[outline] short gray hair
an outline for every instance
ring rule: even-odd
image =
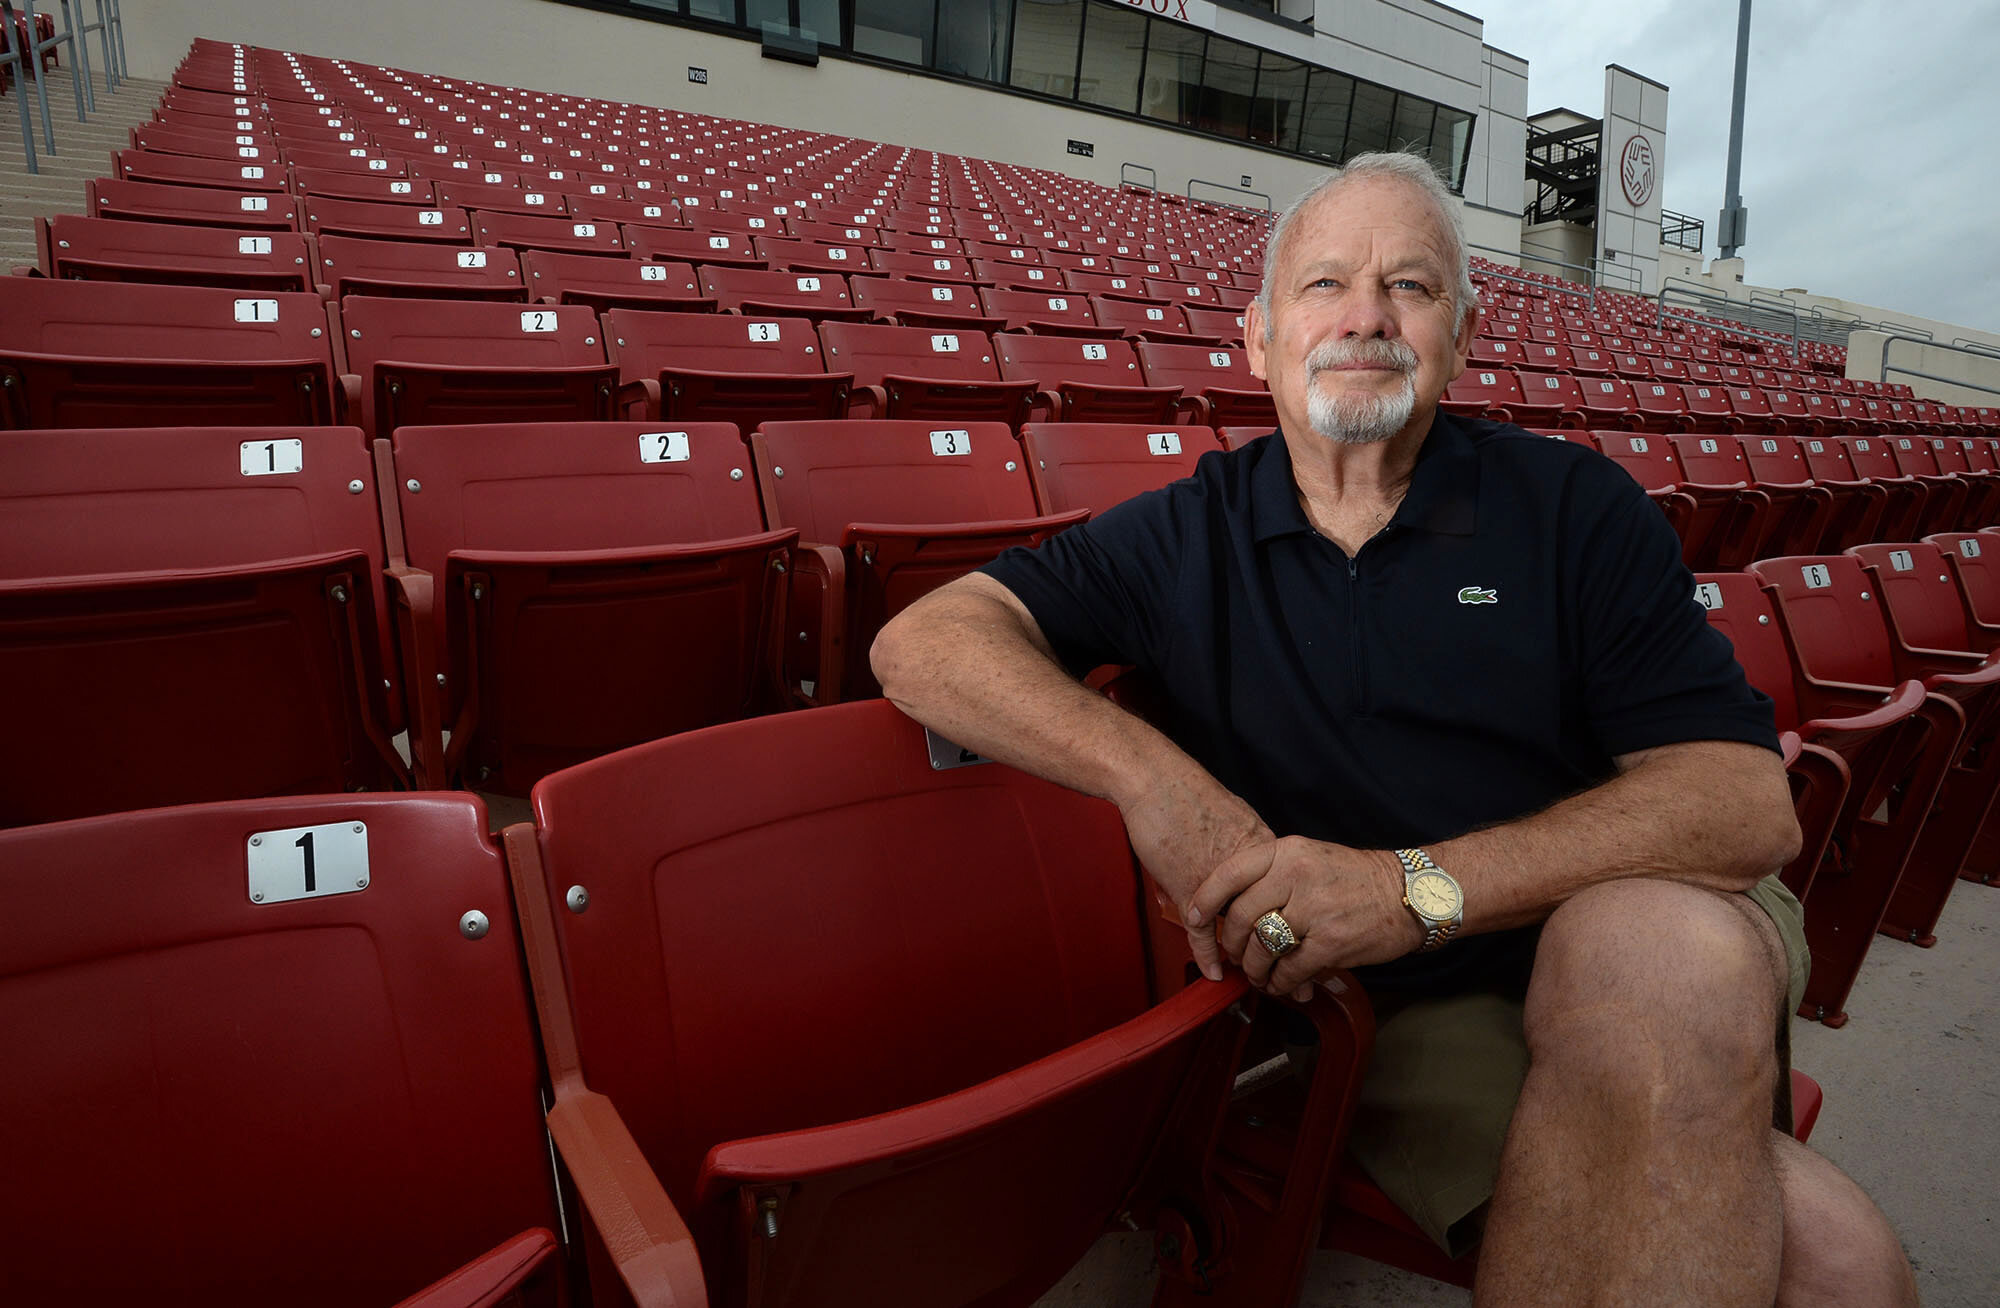
[[[1355,156],[1317,181],[1278,216],[1267,239],[1262,283],[1255,299],[1264,323],[1264,335],[1268,341],[1274,331],[1271,313],[1271,280],[1296,217],[1305,209],[1346,182],[1378,178],[1402,179],[1424,193],[1437,215],[1440,227],[1447,242],[1455,317],[1460,326],[1479,306],[1478,296],[1470,275],[1469,259],[1458,204],[1434,166],[1422,156],[1407,152],[1369,152]]]

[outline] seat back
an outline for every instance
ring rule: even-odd
[[[768,422],[753,439],[767,523],[797,528],[806,542],[841,544],[851,524],[969,524],[1031,520],[1039,515],[1018,444],[1005,424],[980,422],[946,432],[921,421]]]
[[[1026,331],[1048,326],[1094,328],[1099,326],[1088,297],[1080,293],[1003,290],[986,287],[979,290],[979,301],[987,315],[1004,320],[1009,331]]]
[[[1778,731],[1795,730],[1801,722],[1792,657],[1770,600],[1753,576],[1746,572],[1700,573],[1695,576],[1695,600],[1704,607],[1709,625],[1724,634],[1734,647],[1737,659],[1751,685],[1773,700]]]
[[[313,294],[9,277],[0,284],[0,428],[324,424],[334,420],[336,390],[323,303]]]
[[[1747,460],[1738,441],[1732,437],[1683,435],[1667,437],[1687,482],[1717,486],[1749,483],[1752,479]]]
[[[1636,410],[1656,430],[1683,430],[1689,414],[1682,388],[1677,382],[1636,382],[1631,388]]]
[[[852,373],[857,385],[881,385],[888,376],[897,376],[976,381],[1000,381],[992,339],[982,332],[866,323],[827,322],[819,328],[829,370]]]
[[[1225,345],[1240,346],[1244,345],[1245,315],[1243,310],[1190,304],[1182,306],[1190,331],[1197,335],[1212,337]]]
[[[461,247],[438,243],[376,240],[327,234],[316,239],[320,260],[315,280],[329,288],[335,301],[351,295],[389,296],[400,298],[452,298],[520,302],[528,298],[517,254],[510,249]]]
[[[702,1245],[713,1299],[732,1300],[752,1267],[767,1304],[1027,1302],[1068,1268],[1115,1211],[1167,1116],[1175,1083],[1199,1067],[1189,1037],[1207,1022],[1208,987],[1195,987],[1149,1013],[1133,865],[1112,807],[991,763],[935,766],[922,729],[877,701],[765,718],[659,741],[547,777],[533,795],[543,880],[558,930],[585,1081],[612,1100]],[[1130,1026],[1179,1012],[1154,1054],[1130,1049]],[[909,987],[904,972],[950,969],[952,987]],[[856,953],[893,940],[900,966],[885,970]],[[740,971],[743,932],[752,933],[766,966]],[[562,905],[571,885],[584,885],[592,908],[580,916]]]
[[[303,226],[312,234],[466,245],[474,244],[472,228],[466,211],[455,207],[394,204],[310,196],[303,201]]]
[[[480,245],[505,247],[521,250],[550,250],[605,257],[623,258],[626,252],[625,242],[619,225],[613,222],[515,213],[502,210],[479,210],[472,215],[475,241]]]
[[[61,214],[36,222],[42,272],[49,277],[227,287],[252,290],[303,292],[312,290],[312,269],[305,238],[290,232],[245,233],[214,227],[126,221]]]
[[[632,258],[650,261],[683,261],[704,265],[724,265],[762,269],[766,262],[753,248],[752,239],[747,233],[703,229],[693,230],[627,223],[622,232]]]
[[[610,417],[614,370],[608,365],[597,316],[586,306],[517,305],[467,300],[349,296],[333,315],[345,371],[361,377],[363,427],[373,436],[388,436],[397,426],[506,420],[581,421]]]
[[[1865,476],[1857,468],[1845,443],[1833,437],[1806,437],[1801,442],[1809,471],[1816,481],[1858,482]]]
[[[854,276],[850,283],[853,302],[857,307],[868,310],[876,321],[919,325],[953,323],[988,330],[985,324],[999,325],[999,321],[990,317],[979,303],[977,288],[966,284],[925,283],[874,276]]]
[[[2000,535],[1982,532],[1974,533],[1957,532],[1934,535],[1925,539],[1941,549],[1965,599],[1967,609],[1974,620],[1982,624],[2000,626]]]
[[[1043,390],[1054,391],[1066,383],[1127,387],[1146,386],[1133,345],[1125,340],[1088,340],[1072,337],[1009,333],[992,337],[1001,377],[1011,380],[1036,382]]]
[[[1670,443],[1664,436],[1599,431],[1590,433],[1598,450],[1626,470],[1643,487],[1649,490],[1672,490],[1688,479]]]
[[[1876,588],[1853,555],[1813,555],[1765,559],[1751,565],[1750,572],[1777,597],[1801,672],[1815,680],[1887,688],[1897,684],[1893,653],[1879,598],[1871,594]]]
[[[605,258],[597,255],[557,252],[545,249],[526,249],[520,255],[522,276],[531,298],[565,304],[581,304],[599,312],[613,308],[648,309],[673,312],[712,312],[716,302],[702,294],[692,264]]]
[[[945,239],[953,250],[929,249],[922,252],[906,249],[870,249],[869,254],[871,270],[883,275],[917,281],[974,283],[977,279],[967,258],[956,250],[960,243],[952,238],[926,238],[925,245],[939,239]]]
[[[91,217],[244,228],[249,231],[299,231],[300,207],[289,194],[268,192],[259,187],[230,189],[100,178],[85,182],[86,209]]]
[[[1188,306],[1176,304],[1153,304],[1094,294],[1090,297],[1093,313],[1100,325],[1117,329],[1128,338],[1139,339],[1150,335],[1157,339],[1187,336],[1196,332],[1187,316]],[[1218,314],[1225,311],[1210,310]]]
[[[1812,480],[1812,473],[1807,463],[1802,441],[1796,437],[1765,434],[1740,437],[1739,445],[1752,480],[1760,484],[1802,484]]]
[[[703,294],[714,299],[722,310],[741,310],[751,304],[760,315],[778,309],[812,318],[823,314],[861,316],[854,309],[845,277],[839,274],[781,272],[703,265],[697,271]]]
[[[420,178],[392,178],[379,174],[336,171],[306,167],[295,167],[290,170],[297,193],[301,195],[436,207],[436,182]]]
[[[1031,423],[1022,428],[1022,450],[1042,513],[1055,514],[1084,508],[1094,516],[1124,500],[1191,475],[1201,454],[1222,449],[1212,429],[1201,427],[1150,427],[1132,424]]]
[[[1059,293],[1068,289],[1063,269],[1038,262],[1039,251],[1027,250],[1026,254],[1037,258],[974,257],[969,261],[976,283],[1021,291],[1044,293]]]
[[[1468,369],[1448,385],[1444,399],[1452,407],[1452,411],[1474,416],[1510,414],[1525,402],[1520,382],[1514,371],[1507,369]]]
[[[1929,541],[1862,544],[1845,551],[1874,572],[1876,589],[1895,624],[1897,634],[1906,646],[1921,649],[1970,650],[1976,648],[1969,637],[1961,595],[1939,545]],[[1979,643],[1977,652],[1986,653],[1985,642]]]
[[[1734,412],[1727,389],[1714,382],[1707,382],[1697,379],[1683,386],[1682,391],[1688,414],[1701,429],[1714,431],[1737,430],[1733,424]]]
[[[405,632],[404,641],[431,641],[434,666],[444,673],[440,721],[453,731],[443,770],[499,792],[521,794],[547,771],[642,741],[775,707],[785,576],[790,566],[792,534],[766,532],[748,452],[731,424],[568,424],[556,439],[540,424],[401,428],[393,441],[398,511],[408,562],[436,578],[429,630]]]
[[[1210,400],[1214,425],[1275,420],[1275,409],[1264,382],[1251,371],[1246,351],[1240,348],[1178,345],[1141,341],[1135,347],[1146,384],[1153,386],[1180,386],[1186,396],[1202,396]]]
[[[93,1306],[148,1301],[228,1305],[393,1303],[529,1227],[560,1229],[538,1101],[538,1068],[504,868],[476,797],[335,795],[151,810],[0,833],[0,1026],[8,1032],[0,1111],[23,1128],[9,1131],[7,1185],[0,1189],[0,1249],[13,1302]]]

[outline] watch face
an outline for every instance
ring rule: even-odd
[[[1413,878],[1407,885],[1406,895],[1411,906],[1422,916],[1433,921],[1447,921],[1459,915],[1462,899],[1460,889],[1448,875],[1437,871],[1427,871]]]

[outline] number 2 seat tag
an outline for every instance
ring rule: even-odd
[[[534,310],[521,312],[521,330],[525,333],[551,333],[557,331],[559,320],[557,314],[551,310]]]
[[[247,893],[254,904],[262,905],[354,893],[367,888],[370,878],[366,823],[351,820],[317,825],[253,832],[246,841]]]
[[[674,463],[688,461],[691,457],[689,435],[686,431],[644,432],[639,437],[641,463]]]

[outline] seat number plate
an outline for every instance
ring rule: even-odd
[[[303,827],[262,831],[251,834],[246,842],[247,892],[252,903],[264,906],[296,900],[354,893],[367,887],[370,879],[366,824],[353,820]]]
[[[930,432],[930,441],[933,454],[940,457],[968,455],[970,450],[969,432],[965,430],[943,430]]]
[[[296,474],[302,470],[303,456],[303,441],[298,438],[256,441],[245,441],[240,444],[240,473],[245,476]]]
[[[684,431],[642,433],[639,438],[641,463],[671,463],[688,461],[691,456],[689,434]]]
[[[1147,435],[1148,452],[1155,456],[1168,456],[1182,454],[1182,447],[1179,435],[1173,432],[1157,432]]]

